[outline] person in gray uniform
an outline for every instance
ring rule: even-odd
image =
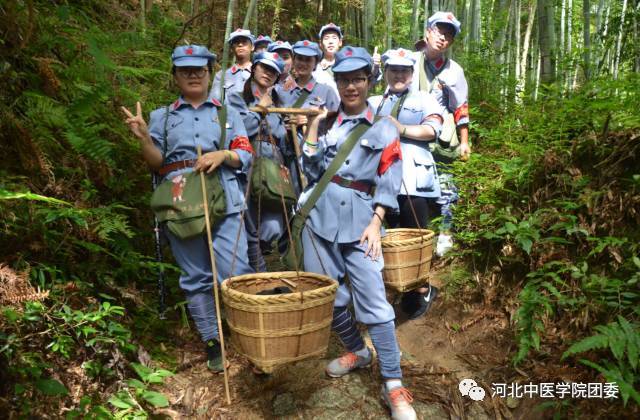
[[[278,85],[276,89],[283,106],[297,108],[324,107],[331,111],[337,110],[340,101],[337,95],[331,87],[315,80],[312,73],[321,58],[322,53],[317,43],[306,40],[302,40],[295,43],[293,47],[293,68],[296,75],[295,84],[289,88],[284,85]],[[296,190],[299,194],[302,189],[299,180],[295,151],[292,145],[285,150],[288,166],[293,178]],[[303,128],[308,122],[307,116],[299,115],[292,120],[297,126],[297,141],[301,144],[303,137]]]
[[[230,45],[234,58],[234,64],[225,71],[224,80],[224,96],[234,92],[241,92],[244,87],[244,82],[251,76],[251,55],[254,49],[254,37],[248,29],[237,29],[230,34],[228,41]],[[211,92],[213,96],[220,100],[222,76],[222,69],[215,74]]]
[[[356,319],[366,325],[377,355],[383,382],[382,397],[391,410],[392,418],[405,420],[416,419],[411,393],[402,385],[399,348],[395,332],[393,307],[387,301],[381,272],[384,265],[381,249],[382,224],[386,214],[398,210],[397,198],[402,180],[401,149],[398,130],[389,118],[377,119],[374,110],[367,102],[367,93],[372,84],[372,58],[364,48],[345,46],[336,55],[336,61],[332,69],[340,95],[341,103],[337,116],[327,121],[327,110],[310,121],[303,148],[303,170],[311,185],[300,198],[299,204],[303,206],[312,197],[316,201],[309,213],[302,232],[304,270],[326,275],[339,281],[333,316],[332,329],[338,334],[347,352],[327,365],[326,372],[330,377],[339,377],[370,364],[373,356],[372,351],[366,346],[349,309],[353,305]],[[335,159],[342,163],[333,176],[329,171],[330,181],[318,197],[314,190]],[[351,151],[342,148],[352,146]],[[344,281],[348,274],[349,282]]]
[[[184,188],[184,174],[194,171],[214,172],[219,170],[226,203],[226,215],[212,227],[213,246],[219,283],[233,275],[253,273],[248,261],[246,236],[241,226],[240,212],[245,208],[243,192],[239,182],[247,174],[254,155],[241,118],[235,110],[228,108],[224,127],[219,122],[223,105],[208,92],[214,55],[203,46],[189,45],[176,48],[172,55],[174,81],[180,90],[180,96],[172,105],[154,110],[151,114],[148,127],[142,116],[140,103],[135,116],[125,108],[126,122],[135,136],[141,141],[143,158],[151,169],[155,171],[165,180],[173,180],[177,190]],[[182,240],[164,228],[174,257],[181,270],[179,284],[185,293],[190,313],[205,345],[208,358],[207,364],[212,371],[219,372],[223,370],[216,314],[212,290],[213,282],[206,234]],[[225,133],[227,148],[221,142],[222,129]],[[197,146],[201,146],[203,154],[198,159]],[[236,244],[236,238],[238,231],[241,236]],[[234,253],[236,262],[232,268]]]
[[[429,143],[435,141],[441,131],[443,119],[443,109],[434,96],[424,91],[410,92],[415,61],[411,51],[400,48],[396,50],[390,50],[381,55],[384,66],[383,75],[387,85],[384,95],[371,97],[369,101],[377,110],[377,115],[389,116],[400,132],[403,158],[403,184],[398,198],[400,213],[388,216],[389,226],[393,228],[426,228],[432,218],[440,214],[433,214],[431,203],[440,198],[440,185],[435,161],[429,148]],[[402,308],[408,315],[410,319],[414,319],[426,313],[438,294],[438,288],[427,284],[419,289],[424,293],[404,293],[402,301]]]
[[[466,160],[471,152],[468,138],[469,134],[468,85],[462,67],[452,59],[446,57],[446,52],[452,45],[456,35],[460,33],[461,24],[452,13],[439,11],[433,14],[426,22],[424,41],[420,43],[421,51],[414,53],[416,60],[411,87],[412,92],[420,90],[434,94],[445,110],[443,128],[438,143],[449,144],[459,142],[459,156]],[[439,178],[441,186],[441,196],[437,201],[442,219],[442,223],[436,246],[436,254],[441,257],[452,248],[453,243],[451,232],[454,206],[458,199],[458,194],[452,175],[447,167],[454,159],[448,154],[444,154],[433,142],[432,151],[439,167]]]
[[[259,35],[256,39],[254,43],[254,54],[258,54],[258,53],[267,51],[268,47],[273,41],[269,36],[265,35]]]
[[[262,52],[254,56],[251,77],[246,81],[243,93],[232,93],[226,98],[226,102],[232,107],[238,111],[242,118],[249,138],[257,155],[274,160],[279,164],[284,164],[283,152],[287,134],[282,114],[267,114],[264,120],[261,114],[250,111],[249,108],[258,105],[266,107],[279,103],[276,92],[273,88],[284,69],[284,64],[277,53]],[[272,242],[280,238],[285,231],[283,211],[275,211],[263,205],[259,206],[256,202],[257,197],[252,197],[249,201],[245,221],[247,233],[249,262],[257,272],[267,272],[267,267],[263,257],[262,250],[270,250]]]

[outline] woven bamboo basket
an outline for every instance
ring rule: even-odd
[[[399,292],[405,292],[416,288],[426,283],[430,270],[433,251],[433,242],[434,232],[426,229],[414,229],[400,228],[398,229],[387,229],[382,241],[382,248],[384,259],[383,279],[386,286]]]
[[[264,372],[269,373],[276,367],[283,364],[323,355],[328,347],[334,302],[338,283],[327,276],[306,272],[297,273],[293,271],[250,274],[225,279],[221,286],[223,299],[226,309],[226,319],[231,331],[231,342],[238,351]],[[293,282],[297,285],[294,293],[274,295],[256,295],[256,293],[282,286],[288,286],[283,279]]]

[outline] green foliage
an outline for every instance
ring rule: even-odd
[[[608,349],[615,359],[601,359],[600,364],[590,360],[580,359],[582,363],[595,369],[605,376],[607,380],[618,384],[625,406],[630,396],[640,405],[640,393],[634,389],[635,385],[640,379],[640,373],[638,366],[640,347],[640,324],[630,322],[622,316],[618,316],[616,321],[605,325],[600,325],[593,327],[598,334],[587,337],[575,343],[564,352],[562,359],[578,354],[599,350]]]
[[[160,408],[168,406],[169,402],[164,394],[148,389],[151,384],[162,384],[165,377],[173,376],[172,372],[162,369],[155,370],[140,364],[132,363],[131,366],[137,374],[140,379],[129,379],[126,381],[127,387],[119,391],[107,401],[116,408],[115,418],[122,418],[130,419],[141,418],[146,418],[148,414],[144,407],[146,405],[153,407]]]

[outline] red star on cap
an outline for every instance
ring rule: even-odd
[[[187,48],[185,51],[186,54],[188,55],[192,55],[193,53],[193,49],[191,48]]]
[[[353,51],[352,50],[348,50],[345,52],[345,56],[348,57],[352,56],[353,55]]]
[[[303,41],[303,45],[306,46],[310,45],[309,44],[309,41],[305,41],[307,40]]]
[[[404,50],[400,50],[398,54],[400,57],[404,57],[405,56],[405,52]]]
[[[453,21],[454,17],[453,14],[449,13],[447,16],[447,19],[451,21]]]
[[[260,40],[264,38],[264,36],[263,35],[259,35],[257,39]]]
[[[278,53],[273,53],[273,58],[278,59],[279,57]]]
[[[277,41],[278,46],[279,45],[283,44],[283,41],[279,40],[280,41]]]

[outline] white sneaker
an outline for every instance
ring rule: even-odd
[[[439,257],[443,257],[446,253],[452,249],[453,243],[452,236],[446,234],[440,233],[437,241],[435,254]]]
[[[382,398],[391,411],[391,418],[394,420],[417,420],[417,415],[411,404],[413,400],[411,393],[404,387],[395,388],[388,392],[384,383],[382,386]]]

